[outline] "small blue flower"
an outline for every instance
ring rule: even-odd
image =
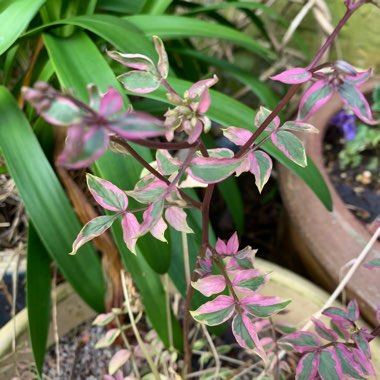
[[[354,114],[344,110],[340,110],[336,115],[331,118],[330,123],[339,127],[341,130],[343,134],[346,141],[349,141],[354,139],[356,135],[356,117]]]

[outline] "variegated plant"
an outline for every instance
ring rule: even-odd
[[[307,120],[337,92],[347,107],[366,123],[375,123],[368,103],[359,88],[370,76],[371,70],[360,72],[344,61],[316,65],[347,20],[360,6],[369,1],[345,1],[347,13],[308,67],[289,69],[271,78],[292,86],[273,112],[261,106],[255,117],[253,131],[232,126],[223,129],[224,136],[237,147],[237,153],[227,148],[206,149],[201,137],[211,129],[211,123],[206,114],[211,104],[210,87],[218,82],[217,76],[194,83],[182,96],[168,82],[169,64],[164,45],[156,35],[153,40],[158,57],[157,63],[147,56],[109,51],[108,55],[131,70],[117,77],[127,90],[141,96],[154,91],[162,86],[168,90],[167,97],[172,106],[161,119],[130,109],[124,113],[121,95],[113,87],[102,95],[93,84],[89,86],[90,101],[87,105],[70,94],[58,92],[45,83],[36,83],[34,87],[24,89],[25,97],[49,123],[58,126],[69,127],[65,146],[57,164],[74,169],[87,167],[105,152],[111,143],[119,146],[143,165],[147,171],[132,189],[120,189],[108,181],[91,174],[87,174],[87,185],[96,202],[104,209],[112,212],[92,220],[83,227],[73,245],[71,254],[75,254],[82,245],[105,232],[117,219],[121,220],[125,244],[134,255],[138,238],[148,233],[162,241],[166,241],[165,232],[168,224],[181,233],[193,233],[187,222],[187,210],[192,207],[201,211],[203,224],[202,241],[185,305],[185,365],[189,370],[191,352],[188,340],[189,313],[193,288],[212,299],[190,313],[195,320],[210,326],[221,324],[231,319],[233,335],[240,346],[253,350],[269,364],[277,360],[268,348],[271,342],[261,335],[269,318],[286,307],[290,300],[282,300],[275,296],[263,296],[258,292],[267,283],[269,276],[254,267],[255,251],[248,247],[240,250],[236,233],[225,243],[219,238],[214,248],[209,241],[209,209],[215,185],[234,175],[250,171],[254,176],[257,188],[261,192],[270,177],[273,165],[272,159],[263,149],[266,142],[270,142],[290,160],[304,168],[307,164],[305,148],[294,132],[314,133],[318,132]],[[317,335],[310,332],[295,332],[282,339],[282,344],[290,345],[302,355],[297,368],[297,379],[343,379],[346,375],[359,380],[374,374],[368,342],[374,337],[365,330],[356,328],[359,311],[356,303],[352,301],[346,311],[335,308],[326,309],[325,314],[331,318],[331,329],[318,320],[314,321]],[[301,86],[308,83],[309,87],[301,98],[297,120],[280,121],[279,114]],[[153,164],[145,161],[130,144],[130,142],[156,149],[156,160]],[[201,203],[186,193],[184,187],[206,187]],[[117,337],[118,330],[110,330],[105,338],[106,345]],[[129,352],[123,352],[113,359],[119,363],[128,358]],[[138,203],[138,207],[130,208],[130,197]],[[368,265],[378,266],[377,261]]]

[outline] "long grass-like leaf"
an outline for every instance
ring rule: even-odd
[[[34,228],[32,223],[29,224],[28,239],[27,262],[27,306],[29,330],[33,354],[38,373],[42,378],[42,369],[45,353],[49,329],[51,301],[50,297],[51,281],[51,272],[50,270],[51,258],[45,248]]]
[[[145,13],[153,15],[158,15],[163,14],[173,1],[174,0],[146,0],[146,2],[142,13]]]
[[[182,38],[199,37],[220,39],[225,40],[247,49],[265,59],[271,59],[275,58],[275,54],[270,50],[264,47],[252,38],[239,31],[231,28],[201,20],[188,17],[176,16],[159,16],[139,15],[137,16],[128,16],[126,19],[142,30],[148,36],[158,35],[162,40]]]
[[[46,0],[15,0],[11,1],[3,1],[0,5],[0,55],[10,47],[14,43],[24,30],[42,5],[44,4]]]
[[[84,247],[80,255],[74,257],[67,255],[71,250],[71,245],[80,229],[80,225],[64,192],[56,176],[44,154],[25,116],[19,109],[15,100],[5,87],[0,87],[0,112],[1,116],[0,129],[0,145],[10,173],[15,182],[22,200],[39,236],[49,253],[56,262],[60,270],[73,287],[86,302],[97,311],[102,311],[104,307],[105,286],[100,261],[95,252],[90,246]]]

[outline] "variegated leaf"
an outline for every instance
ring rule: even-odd
[[[137,220],[137,219],[134,214],[130,213],[127,213],[123,216],[122,221],[122,225],[124,242],[125,242],[128,248],[132,253],[136,254],[135,246],[138,238],[140,234],[140,225]]]
[[[286,300],[282,301],[279,297],[271,296],[264,296],[257,294],[253,294],[255,295],[248,296],[241,299],[240,304],[248,313],[258,317],[268,317],[275,313],[276,313],[285,308],[292,300]]]
[[[217,294],[221,292],[225,289],[226,285],[226,281],[223,275],[211,275],[206,277],[202,278],[197,281],[192,283],[193,288],[197,290],[207,297],[209,297],[212,295]]]
[[[96,202],[104,208],[113,211],[124,211],[128,206],[128,199],[126,193],[108,181],[103,179],[87,173],[86,177],[87,181],[87,185]]]
[[[329,349],[325,349],[320,352],[320,360],[319,364],[318,373],[321,379],[322,380],[340,380],[345,378],[338,358],[334,348]]]
[[[118,80],[123,84],[126,90],[136,93],[141,94],[146,94],[154,91],[160,87],[161,81],[158,77],[149,72],[143,71],[133,70],[126,73],[122,74],[118,76]]]
[[[190,312],[194,319],[199,322],[211,326],[213,326],[221,324],[230,318],[233,314],[235,310],[235,302],[233,298],[229,296],[220,295],[213,300],[206,303],[201,306],[196,310]]]
[[[319,349],[321,343],[318,337],[314,334],[310,332],[303,331],[299,331],[288,335],[281,339],[281,341],[290,344],[296,351],[301,353],[315,351]]]
[[[303,144],[297,136],[290,132],[280,130],[275,133],[271,135],[271,137],[273,144],[287,156],[291,160],[301,167],[307,167],[307,159],[305,149]]]
[[[236,340],[241,347],[245,348],[254,349],[258,355],[259,355],[267,362],[267,357],[264,349],[259,339],[257,334],[257,330],[248,315],[238,313],[234,318],[232,324],[232,331],[234,335]]]
[[[162,78],[166,79],[168,75],[169,70],[169,66],[168,57],[163,43],[161,39],[157,36],[153,36],[153,40],[155,48],[156,51],[159,57],[158,66],[157,64],[158,71],[160,74]]]
[[[258,129],[273,111],[261,106],[255,117],[255,124]],[[280,117],[276,116],[273,121],[272,120],[266,128],[267,131],[272,131],[277,130],[280,124]]]
[[[80,169],[88,166],[103,154],[106,150],[109,144],[109,137],[107,131],[102,128],[93,127],[85,131],[81,125],[73,125],[68,131],[64,149],[57,159],[57,164],[70,169]]]
[[[171,206],[166,209],[165,213],[165,217],[168,223],[175,229],[180,232],[189,233],[193,233],[193,231],[188,225],[186,219],[187,219],[187,215],[185,211],[181,208],[175,206]]]
[[[96,349],[108,347],[112,345],[112,344],[120,334],[120,330],[118,329],[109,329],[106,334],[96,343],[95,347]]]
[[[317,352],[311,352],[304,355],[303,356],[299,362],[296,369],[296,380],[314,380],[316,377],[318,372],[319,362],[319,353]]]
[[[118,371],[123,365],[127,363],[131,355],[130,351],[126,349],[123,349],[119,350],[114,354],[110,360],[108,367],[108,371],[110,375],[112,375]]]
[[[82,229],[75,240],[72,247],[72,252],[70,252],[70,256],[76,254],[77,250],[83,245],[87,242],[102,234],[109,228],[110,228],[113,223],[119,215],[115,214],[116,215],[110,215],[100,216],[93,219],[86,224]]]
[[[242,160],[241,159],[227,158],[199,157],[194,159],[193,159],[188,169],[189,175],[199,182],[208,184],[217,183],[222,181],[232,175],[235,171],[240,165]]]
[[[364,122],[368,124],[377,124],[377,121],[373,119],[372,112],[370,106],[368,102],[362,93],[354,86],[347,83],[343,83],[338,89],[338,92],[344,103],[348,107],[354,112],[356,116]]]
[[[266,153],[262,151],[258,150],[253,152],[249,155],[251,165],[250,166],[250,171],[255,177],[255,184],[261,194],[263,188],[269,179],[271,174],[273,165],[270,156]]]
[[[327,80],[319,80],[311,86],[309,88],[304,94],[301,99],[299,107],[298,120],[305,121],[310,118],[313,114],[330,100],[333,94],[333,90]]]
[[[304,83],[308,81],[312,78],[312,76],[311,72],[304,68],[293,68],[269,78],[275,81],[279,81],[286,84],[300,84]]]
[[[281,130],[288,130],[292,131],[301,132],[312,133],[317,134],[320,132],[317,128],[310,124],[299,121],[287,121],[282,125]]]

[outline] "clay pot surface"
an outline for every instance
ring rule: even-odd
[[[334,289],[349,268],[349,263],[358,256],[372,236],[365,226],[351,214],[334,188],[324,167],[323,148],[324,136],[332,116],[342,108],[342,104],[338,97],[334,96],[332,100],[312,117],[309,122],[319,129],[320,133],[316,135],[306,134],[299,136],[304,142],[308,155],[315,163],[321,172],[331,192],[333,203],[333,211],[329,212],[309,188],[297,177],[284,167],[280,167],[280,185],[282,197],[289,219],[289,225],[287,226],[286,237],[291,240],[293,248],[306,266],[310,276],[319,284],[330,291]],[[361,266],[351,279],[346,289],[349,298],[355,298],[359,303],[361,314],[371,324],[376,325],[375,308],[380,302],[380,273],[376,270],[371,271]],[[366,261],[375,257],[380,259],[380,245],[378,241],[373,247]],[[361,89],[365,92],[371,92],[380,79],[376,78],[369,82]]]

